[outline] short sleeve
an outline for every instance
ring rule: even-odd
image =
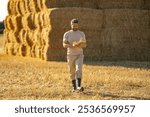
[[[82,32],[82,37],[83,41],[87,42],[86,41],[86,38],[84,32]]]
[[[63,36],[63,43],[68,43],[68,36],[66,32]]]

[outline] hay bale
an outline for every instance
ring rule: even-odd
[[[80,28],[86,35],[88,46],[84,51],[86,60],[146,60],[150,60],[150,56],[149,52],[150,44],[149,40],[150,36],[150,14],[149,10],[140,10],[143,9],[147,9],[150,7],[145,5],[149,1],[139,0],[87,0],[89,1],[81,0],[77,0],[73,2],[69,0],[10,0],[9,2],[8,9],[10,14],[7,18],[6,16],[5,25],[6,28],[4,32],[6,38],[5,45],[5,51],[7,54],[25,56],[37,57],[46,60],[66,60],[66,50],[63,48],[62,43],[63,34],[70,29],[70,20],[74,18],[78,18],[80,23]],[[66,7],[64,8],[52,8],[54,7]],[[51,8],[49,10],[46,8]]]
[[[8,30],[4,29],[4,41],[3,45],[4,49],[4,52],[7,52],[5,50],[7,43],[9,43],[10,42],[8,38]]]
[[[13,55],[13,44],[12,43],[8,43],[5,45],[4,52],[9,55]]]
[[[66,56],[66,52],[64,48],[63,50],[62,43],[62,38],[64,33],[70,29],[70,20],[75,17],[79,19],[80,19],[81,28],[85,31],[90,32],[90,30],[98,30],[103,27],[103,11],[99,10],[86,9],[72,8],[62,8],[58,9],[51,9],[49,10],[49,14],[51,29],[49,33],[49,47],[45,56],[46,59],[47,57],[47,60],[64,60],[66,59],[65,54]],[[65,16],[60,14],[66,14]],[[67,16],[69,17],[64,17]],[[59,31],[59,35],[58,33]],[[95,39],[95,36],[94,37]]]
[[[16,7],[17,11],[17,14],[23,15],[27,13],[26,5],[25,0],[19,0],[17,3]]]
[[[8,8],[8,13],[11,15],[17,15],[17,6],[18,0],[9,0],[7,10]]]
[[[19,33],[21,32],[18,31],[14,32],[15,39],[16,41],[14,42],[19,43],[21,42],[21,39],[19,35]]]
[[[13,46],[13,55],[19,55],[19,50],[20,44],[18,43],[14,43]]]
[[[24,39],[26,35],[26,31],[27,30],[23,29],[19,32],[19,37],[21,42],[19,43],[24,43]]]
[[[17,15],[16,16],[14,15],[10,16],[7,16],[5,20],[5,26],[7,30],[21,31],[19,30],[21,30],[23,26],[22,25],[22,17]]]
[[[105,25],[106,28],[115,27],[129,27],[133,28],[131,27],[145,28],[149,28],[150,26],[150,19],[149,10],[145,10],[131,9],[108,9],[104,10],[104,11],[106,23],[105,21],[106,24]]]
[[[40,4],[42,3],[38,2],[42,0],[33,0],[33,3],[35,7],[35,11],[37,12],[41,11],[40,6]]]
[[[44,0],[46,1],[45,4],[46,2],[46,7],[49,8],[55,8],[70,7],[77,7],[92,8],[97,8],[98,0],[87,0],[89,1],[85,0],[87,1],[83,0],[78,0],[74,1],[70,0],[60,0],[62,1],[58,0]]]
[[[23,56],[27,56],[27,50],[28,52],[27,45],[21,44],[19,48],[19,53],[20,51],[19,55]]]
[[[45,0],[46,1],[45,3],[47,4],[44,4],[48,7],[46,8],[55,8],[70,7],[81,7],[85,8],[100,9],[107,9],[110,8],[108,9],[112,8],[110,9],[114,8],[112,9],[117,8],[142,8],[144,3],[144,0],[74,0],[76,1],[70,0]]]
[[[101,43],[101,47],[98,48],[101,49],[101,53],[100,56],[103,57],[98,59],[107,60],[149,60],[149,56],[148,52],[150,49],[149,50],[150,45],[149,44],[150,30],[148,29],[143,29],[125,28],[108,28],[101,31],[101,39],[99,43]],[[96,46],[95,44],[94,46]]]
[[[31,14],[27,14],[22,16],[22,24],[24,29],[27,29],[30,30],[28,29],[33,30],[39,27],[37,16],[39,15],[32,13]]]
[[[43,11],[47,10],[46,3],[46,1],[44,0],[38,0],[38,5],[41,11],[43,10]]]
[[[44,60],[47,60],[48,56],[47,55],[48,52],[47,52],[50,47],[50,41],[49,37],[51,33],[50,34],[51,30],[49,26],[48,28],[43,28],[41,31],[41,54],[40,58]]]
[[[22,29],[19,33],[20,43],[19,42],[20,47],[19,45],[19,50],[18,55],[23,56],[31,56],[31,51],[32,41],[30,37],[29,39],[29,34],[28,34],[30,31]]]
[[[35,14],[30,14],[26,17],[28,18],[24,21],[27,21],[27,27],[32,30],[36,29],[38,26],[35,21],[35,20],[39,20],[37,19],[36,18]]]
[[[23,27],[22,20],[22,16],[18,15],[20,16],[16,16],[14,20],[15,22],[15,30],[13,31],[19,32]]]
[[[9,0],[8,7],[9,14],[13,15],[20,14],[22,15],[27,13],[30,12],[38,12],[46,10],[50,8],[55,8],[72,7],[86,8],[99,9],[109,9],[127,8],[137,9],[137,8],[141,9],[144,8],[148,9],[150,8],[150,4],[148,0],[78,0],[74,1],[70,0]]]
[[[44,45],[45,46],[50,44],[50,40],[49,37],[51,30],[49,27],[47,28],[43,28],[41,31],[41,35],[42,45]]]
[[[45,4],[45,0],[25,0],[25,4],[27,11],[31,13],[32,12],[33,13],[34,12],[38,12],[43,11],[47,9]]]
[[[144,0],[144,6],[142,6],[146,9],[150,9],[150,1],[148,0]]]
[[[98,4],[98,7],[103,9],[107,9],[107,8],[111,9],[118,8],[132,8],[133,9],[142,8],[144,3],[144,0],[100,0],[100,2],[99,0],[100,4]]]
[[[43,28],[47,28],[45,27],[50,28],[50,22],[49,13],[47,12],[45,12],[45,15],[44,13],[42,19],[43,17]]]
[[[11,30],[9,26],[9,22],[8,24],[9,20],[9,16],[6,16],[5,21],[4,19],[4,23],[5,29],[10,30]],[[4,34],[5,34],[5,33],[4,32]]]
[[[15,38],[13,34],[15,33],[13,31],[9,31],[7,35],[9,37],[7,37],[9,42],[11,43],[15,42]]]
[[[5,20],[5,28],[8,30],[14,30],[15,28],[13,21],[14,23],[14,17],[10,16],[7,16]]]
[[[36,12],[36,10],[35,5],[33,0],[26,0],[26,7],[28,12]]]
[[[70,20],[75,17],[76,18],[80,19],[81,29],[85,32],[87,39],[88,47],[85,51],[85,59],[90,60],[150,60],[150,57],[148,53],[150,47],[149,46],[150,30],[148,30],[150,25],[149,24],[149,11],[145,10],[119,10],[114,9],[110,10],[97,10],[78,8],[62,8],[58,9],[51,9],[49,14],[51,26],[51,30],[49,36],[50,41],[49,43],[49,47],[45,56],[49,60],[65,60],[65,54],[66,54],[62,46],[62,37],[65,31],[69,30],[70,28]],[[65,14],[67,15],[62,15],[60,14]],[[115,20],[115,17],[119,17],[117,18]],[[68,16],[67,19],[65,16]],[[135,18],[138,17],[138,19]],[[131,15],[134,14],[133,16]],[[123,19],[121,18],[124,17]]]
[[[34,42],[33,43],[34,38],[33,40],[34,33],[33,35],[34,31],[29,30],[25,30],[25,38],[27,45],[31,48],[33,46]]]
[[[9,55],[18,55],[19,51],[19,44],[17,43],[6,43],[5,45],[4,52]]]
[[[47,14],[49,13],[45,12],[40,12],[39,16],[39,20],[38,21],[40,29],[48,27],[50,23],[49,18],[49,16]]]

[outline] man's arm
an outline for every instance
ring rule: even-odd
[[[71,44],[67,43],[63,43],[63,47],[66,48],[73,48],[73,46]]]
[[[81,48],[86,48],[87,44],[88,43],[82,43],[75,46]]]
[[[73,48],[73,47],[68,41],[68,37],[66,32],[63,37],[63,47],[66,48]]]
[[[81,31],[82,39],[81,43],[77,44],[77,47],[82,48],[86,48],[87,46],[86,38],[84,33],[82,32]]]

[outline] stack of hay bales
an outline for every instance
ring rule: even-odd
[[[86,60],[136,60],[149,61],[150,59],[150,7],[150,2],[147,0],[75,0],[77,1],[69,0],[9,0],[8,6],[8,10],[9,14],[6,18],[5,23],[5,50],[6,53],[12,55],[26,56],[37,57],[46,60],[66,60],[66,50],[62,46],[62,38],[64,33],[70,29],[70,20],[73,18],[78,18],[80,22],[80,28],[86,35],[88,46],[85,50],[84,55]]]
[[[6,18],[5,21],[5,25],[6,27],[4,32],[5,34],[5,46],[4,44],[5,52],[10,55],[28,56],[41,58],[46,60],[48,58],[44,58],[46,51],[44,52],[45,45],[46,46],[50,45],[49,44],[47,40],[49,40],[48,36],[50,32],[51,29],[50,24],[50,19],[47,12],[48,12],[48,10],[44,4],[45,3],[41,3],[40,4],[41,0],[9,0],[8,6],[8,10],[9,14]],[[44,35],[47,35],[47,39],[43,38]]]

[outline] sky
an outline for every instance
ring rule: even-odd
[[[0,21],[3,21],[7,15],[8,14],[7,11],[7,4],[9,0],[0,0]]]

